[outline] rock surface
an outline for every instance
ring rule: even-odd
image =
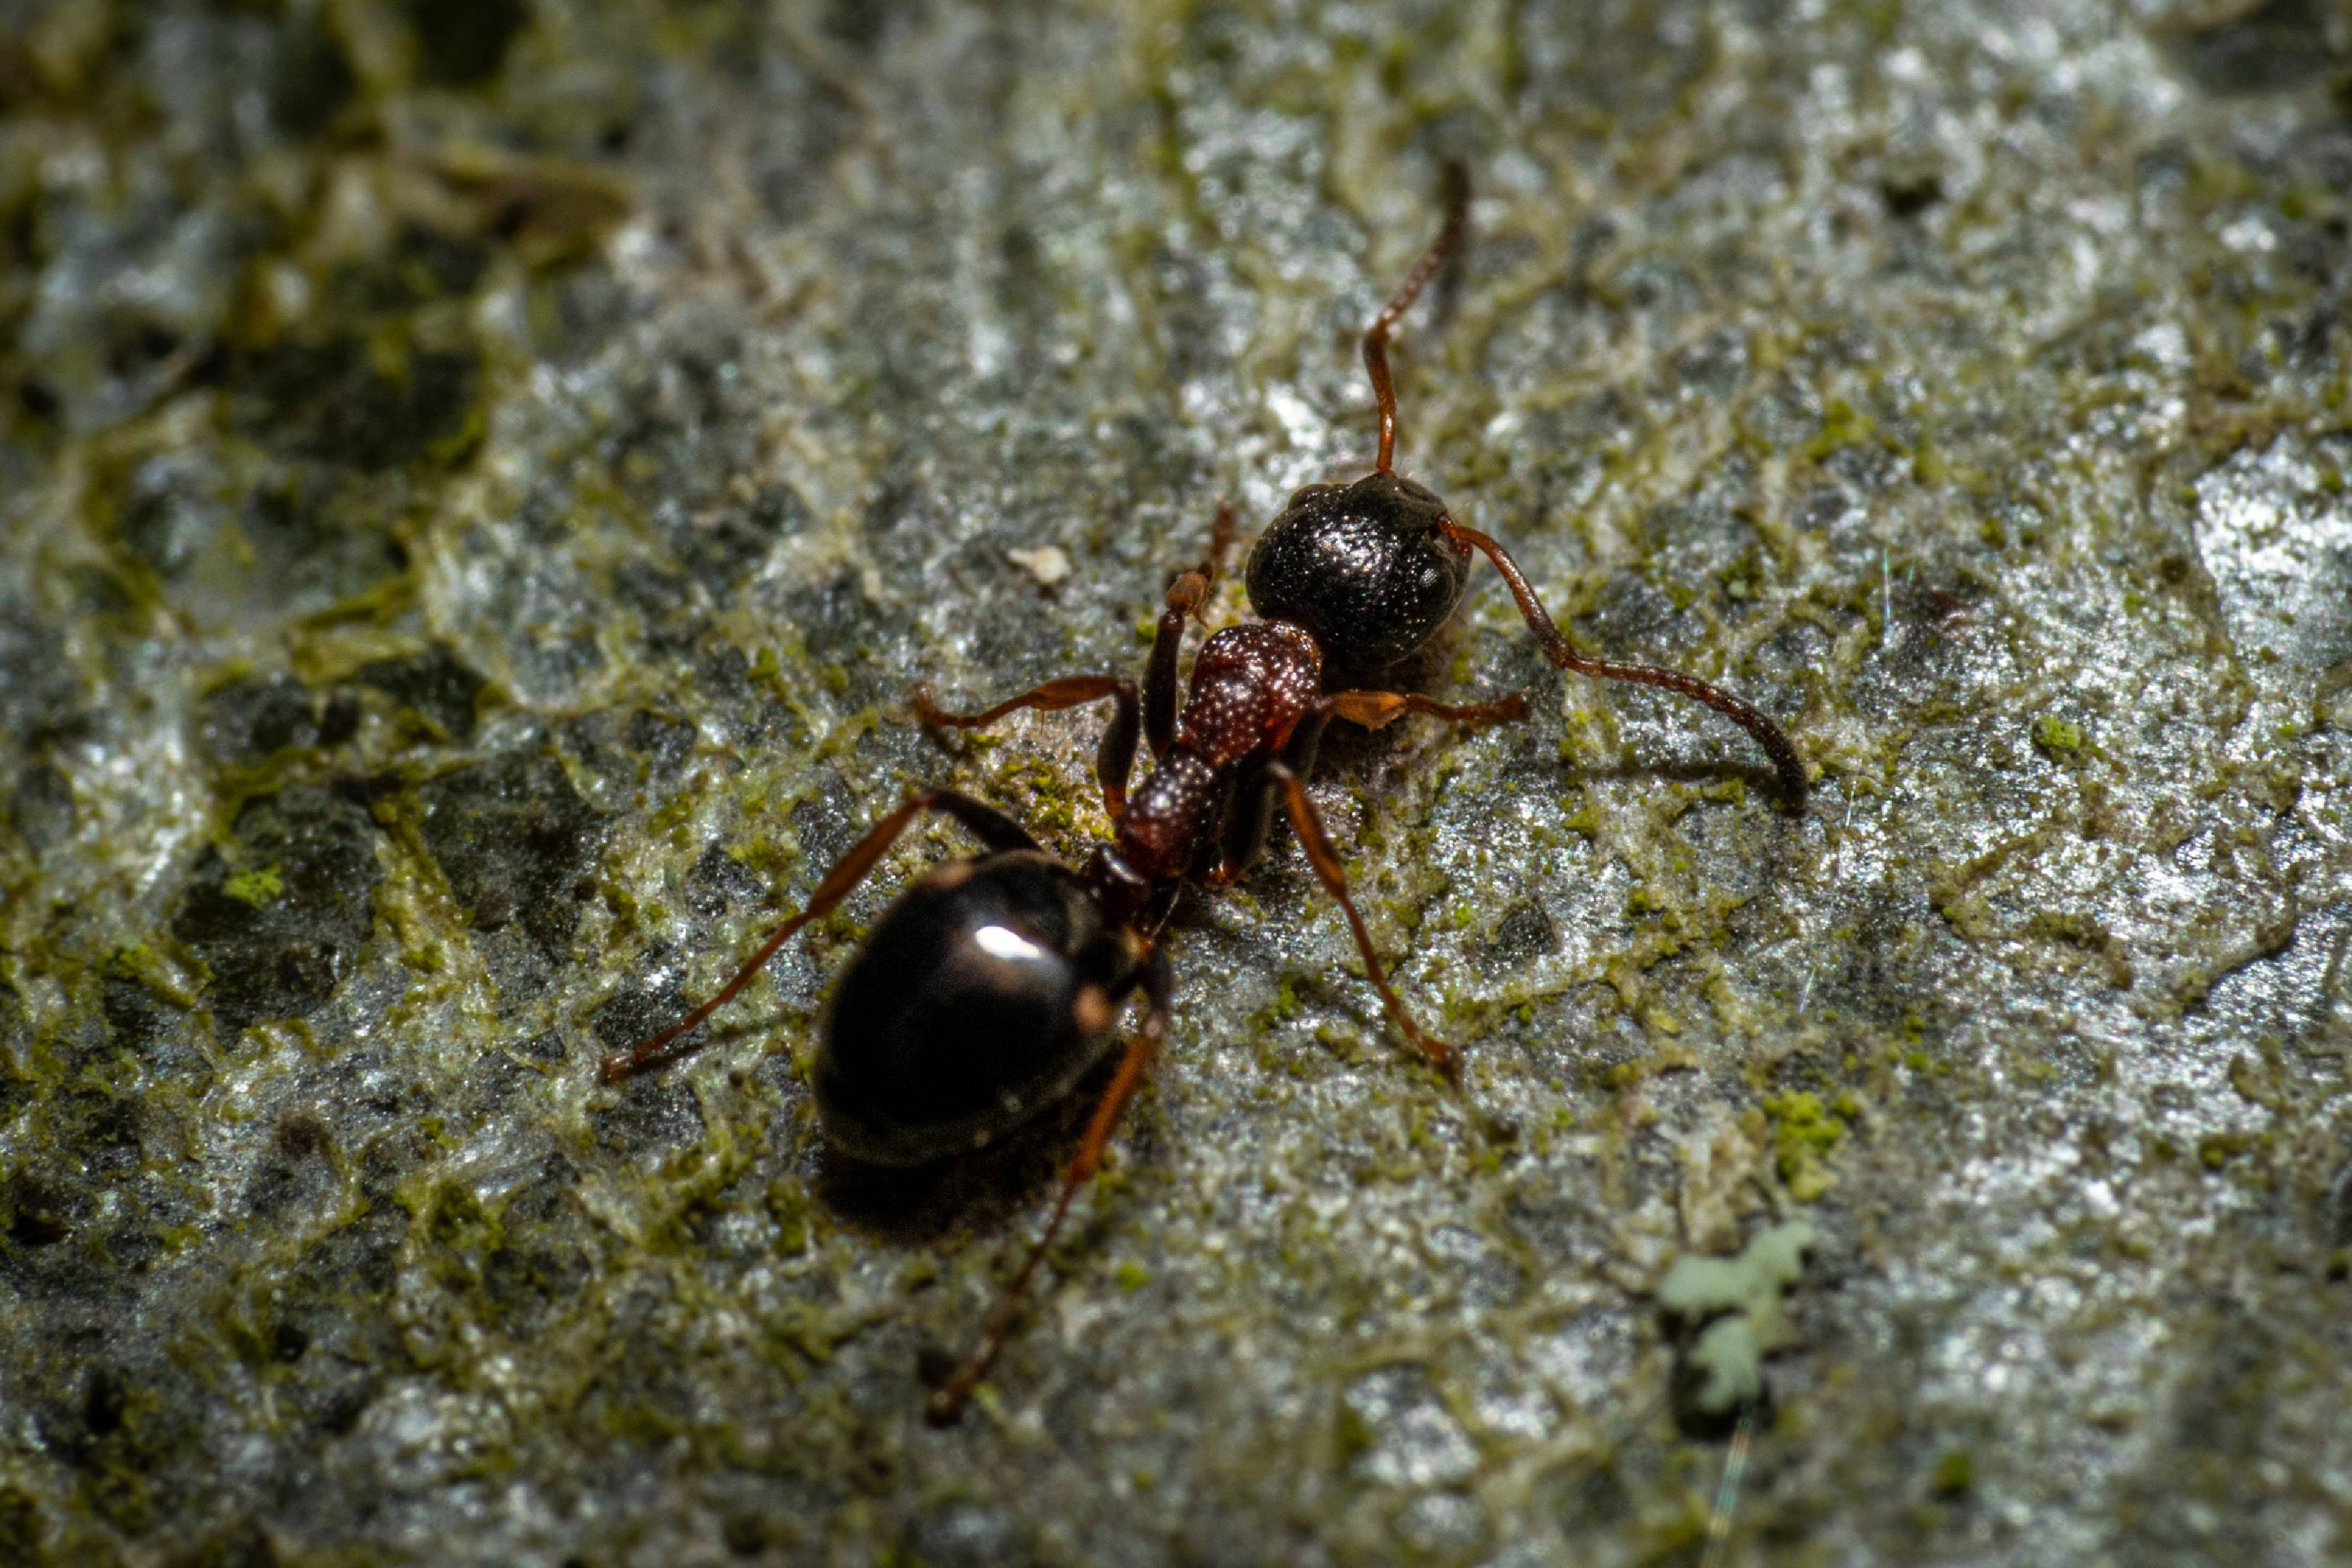
[[[0,1560],[54,1563],[1695,1563],[1725,1458],[1675,1398],[1691,1334],[1653,1296],[1668,1269],[1801,1217],[1812,1231],[1721,1562],[2322,1564],[2352,1554],[2352,27],[2325,0],[1033,5],[396,0],[18,4],[0,12]],[[921,831],[666,1072],[612,1089],[593,1064],[703,995],[908,786],[950,780],[1073,847],[1100,832],[1087,714],[1029,716],[949,742],[909,723],[912,682],[973,703],[1062,673],[1138,667],[1143,621],[1227,494],[1257,523],[1297,485],[1361,472],[1374,434],[1353,338],[1426,238],[1443,162],[1470,167],[1476,241],[1455,285],[1402,330],[1402,468],[1506,542],[1584,647],[1720,679],[1782,720],[1819,775],[1801,816],[1775,811],[1738,731],[1666,697],[1556,677],[1483,567],[1455,627],[1407,674],[1434,693],[1533,692],[1528,721],[1465,738],[1412,722],[1330,743],[1315,788],[1407,999],[1469,1063],[1451,1090],[1385,1025],[1339,920],[1286,841],[1247,883],[1179,906],[1172,1042],[971,1418],[924,1427],[919,1371],[967,1346],[1037,1215],[1084,1104],[967,1165],[885,1179],[825,1153],[804,1086],[824,984],[897,886],[961,840]]]

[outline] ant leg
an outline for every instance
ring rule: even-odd
[[[1458,706],[1444,705],[1416,694],[1352,689],[1330,694],[1321,700],[1335,716],[1376,731],[1407,713],[1425,714],[1452,723],[1482,726],[1524,719],[1528,701],[1524,694],[1515,692],[1493,702]]]
[[[1276,791],[1261,763],[1253,768],[1246,765],[1241,781],[1232,795],[1223,831],[1219,863],[1197,879],[1207,889],[1230,885],[1244,875],[1263,853],[1270,830]]]
[[[1219,574],[1234,531],[1235,514],[1231,500],[1220,499],[1207,553],[1201,564],[1181,574],[1170,586],[1160,612],[1148,664],[1144,686],[1144,727],[1155,757],[1165,756],[1172,747],[1177,708],[1178,666],[1184,620],[1197,617]]]
[[[1391,331],[1432,278],[1460,248],[1466,228],[1469,186],[1467,172],[1461,163],[1449,161],[1444,166],[1440,194],[1446,212],[1439,235],[1365,333],[1361,351],[1374,390],[1379,419],[1379,440],[1376,470],[1391,473],[1395,443],[1395,397],[1387,359],[1387,346]]]
[[[1240,879],[1255,863],[1267,842],[1278,785],[1264,762],[1244,763],[1229,802],[1222,833],[1222,858],[1218,865],[1198,879],[1206,888],[1223,887]],[[1323,732],[1338,711],[1334,696],[1319,697],[1303,711],[1279,743],[1279,759],[1301,778],[1312,775]]]
[[[1297,773],[1286,761],[1273,761],[1266,763],[1266,778],[1283,792],[1292,827],[1324,888],[1340,906],[1349,924],[1370,980],[1395,1025],[1421,1052],[1450,1079],[1459,1082],[1458,1057],[1450,1046],[1425,1033],[1413,1019],[1387,980],[1364,923],[1351,899],[1341,863],[1323,830],[1319,818]]]
[[[1494,702],[1459,706],[1442,704],[1421,695],[1374,690],[1348,690],[1322,696],[1301,716],[1284,743],[1283,759],[1300,776],[1310,775],[1322,732],[1330,719],[1340,718],[1375,731],[1406,713],[1424,714],[1460,725],[1482,725],[1517,721],[1526,716],[1525,694],[1514,693]],[[1274,782],[1262,771],[1243,775],[1225,824],[1220,863],[1200,879],[1205,887],[1220,887],[1238,879],[1255,862],[1266,841],[1275,799]]]
[[[863,879],[919,814],[933,810],[953,816],[992,851],[1037,850],[1041,847],[1017,823],[978,800],[953,791],[934,788],[914,794],[868,832],[831,868],[802,911],[782,924],[713,998],[693,1010],[680,1022],[647,1038],[627,1051],[605,1058],[599,1068],[602,1080],[610,1084],[680,1055],[667,1048],[739,994],[792,935],[835,908]]]
[[[1155,757],[1165,757],[1172,747],[1176,716],[1179,661],[1184,624],[1206,597],[1209,586],[1208,577],[1197,569],[1181,574],[1169,589],[1159,617],[1144,679],[1144,729]]]
[[[1230,548],[1236,528],[1236,510],[1230,498],[1219,497],[1210,542],[1201,569],[1212,584],[1223,573],[1224,557]]]
[[[953,1421],[1011,1332],[1024,1296],[1079,1191],[1098,1169],[1107,1142],[1164,1037],[1172,995],[1172,978],[1164,953],[1154,952],[1139,981],[1150,1006],[1142,1029],[1129,1043],[1111,1082],[1098,1102],[1076,1152],[1062,1175],[1056,1198],[1045,1227],[984,1326],[975,1351],[927,1401],[926,1418],[937,1426]]]
[[[1058,710],[1110,697],[1116,700],[1115,712],[1097,750],[1097,774],[1107,813],[1115,820],[1124,814],[1127,784],[1131,771],[1139,728],[1138,699],[1132,682],[1112,676],[1079,676],[1055,679],[975,714],[955,714],[938,709],[927,689],[918,687],[911,698],[921,721],[931,726],[960,729],[980,729],[1018,710]]]
[[[1474,548],[1486,554],[1503,575],[1527,623],[1549,662],[1561,668],[1587,676],[1662,688],[1697,700],[1742,726],[1771,758],[1782,795],[1794,809],[1802,809],[1809,785],[1802,762],[1790,742],[1774,721],[1753,706],[1696,678],[1664,668],[1593,659],[1577,654],[1557,627],[1514,561],[1496,540],[1446,519],[1438,526],[1457,547]]]

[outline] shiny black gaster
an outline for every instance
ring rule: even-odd
[[[1045,855],[1023,851],[946,863],[916,883],[877,922],[835,992],[816,1060],[815,1101],[828,1139],[846,1152],[872,1163],[909,1166],[980,1147],[1064,1097],[1113,1042],[1119,1005],[1139,980],[1131,946],[1108,926],[1078,876]]]

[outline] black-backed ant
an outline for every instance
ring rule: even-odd
[[[1129,998],[1139,990],[1148,1008],[1061,1179],[1050,1216],[966,1361],[930,1396],[931,1419],[952,1420],[1007,1336],[1027,1288],[1164,1036],[1173,984],[1160,933],[1185,881],[1219,886],[1242,875],[1263,850],[1278,801],[1318,878],[1344,912],[1371,983],[1398,1029],[1441,1070],[1455,1072],[1454,1051],[1420,1028],[1389,983],[1304,783],[1331,719],[1377,728],[1410,712],[1472,725],[1522,718],[1524,696],[1459,707],[1384,689],[1324,690],[1326,668],[1379,671],[1422,647],[1454,612],[1475,551],[1496,564],[1549,662],[1577,673],[1664,688],[1705,703],[1744,727],[1770,756],[1787,802],[1801,805],[1807,782],[1794,747],[1762,712],[1703,681],[1670,669],[1585,658],[1570,648],[1509,555],[1492,539],[1454,521],[1434,493],[1392,472],[1396,405],[1385,353],[1391,330],[1464,239],[1467,177],[1450,168],[1444,228],[1362,339],[1380,418],[1376,470],[1355,483],[1300,489],[1253,548],[1244,576],[1256,620],[1212,634],[1195,657],[1182,714],[1177,712],[1178,659],[1186,620],[1198,618],[1232,534],[1234,511],[1221,504],[1207,558],[1168,588],[1142,684],[1112,675],[1065,677],[971,715],[943,712],[919,689],[914,702],[928,725],[977,729],[1020,709],[1059,710],[1109,699],[1115,706],[1096,767],[1115,837],[1075,870],[1050,856],[1015,822],[979,800],[943,787],[915,792],[834,865],[802,911],[781,925],[724,987],[679,1023],[602,1064],[608,1082],[671,1058],[671,1045],[734,997],[792,935],[840,905],[919,814],[939,811],[960,821],[989,852],[933,867],[882,916],[835,988],[814,1065],[814,1096],[827,1139],[853,1158],[890,1167],[921,1164],[983,1146],[1067,1095],[1108,1051]],[[1127,788],[1139,738],[1149,740],[1155,762],[1137,792]]]

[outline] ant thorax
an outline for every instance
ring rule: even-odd
[[[1322,658],[1313,636],[1296,625],[1272,620],[1229,627],[1210,637],[1196,657],[1174,748],[1153,766],[1118,824],[1118,852],[1122,861],[1146,879],[1172,879],[1185,875],[1209,826],[1206,817],[1225,789],[1228,770],[1246,757],[1276,750],[1319,693]]]

